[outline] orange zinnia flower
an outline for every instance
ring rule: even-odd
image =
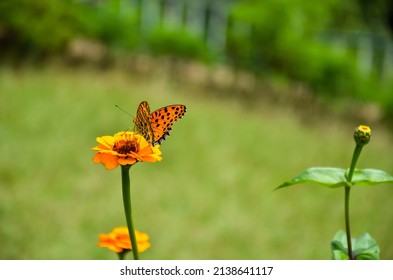
[[[107,169],[113,169],[119,165],[132,165],[139,161],[140,162],[155,162],[161,160],[161,152],[159,149],[159,145],[154,146],[150,145],[142,135],[136,134],[133,132],[120,132],[112,136],[107,136],[97,137],[97,142],[101,144],[91,149],[99,152],[93,157],[94,163],[103,163]]]
[[[126,227],[116,227],[110,233],[106,234],[99,234],[99,241],[97,246],[106,248],[117,253],[120,253],[126,250],[132,250],[128,228]],[[147,250],[151,245],[149,241],[149,236],[147,233],[143,233],[136,230],[135,229],[135,233],[138,246],[138,252],[143,252]]]

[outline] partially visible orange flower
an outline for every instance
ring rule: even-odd
[[[126,250],[132,250],[128,228],[126,227],[116,227],[110,233],[106,234],[99,234],[99,241],[97,244],[97,246],[106,248],[117,253],[120,253]],[[138,246],[138,252],[143,252],[147,250],[151,245],[149,241],[149,236],[147,233],[143,233],[136,230],[135,229],[135,233]]]
[[[160,145],[153,146],[149,144],[143,136],[132,132],[119,132],[112,136],[107,136],[97,137],[96,141],[101,144],[91,149],[99,152],[93,157],[94,163],[103,163],[107,169],[113,169],[119,165],[132,165],[139,161],[140,162],[154,162],[159,161],[162,159],[160,150],[159,149]]]

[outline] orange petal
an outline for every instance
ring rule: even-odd
[[[143,252],[147,250],[151,246],[150,242],[145,242],[139,243],[138,241],[138,252]]]
[[[132,165],[136,163],[137,161],[136,159],[131,157],[127,158],[122,157],[118,159],[118,163],[122,165]]]
[[[97,154],[93,156],[93,162],[96,163],[101,163],[101,156],[102,154],[101,153],[97,153]]]
[[[96,163],[103,163],[107,170],[108,169],[113,169],[117,167],[119,163],[117,157],[111,154],[105,153],[98,153],[93,157],[93,161]]]

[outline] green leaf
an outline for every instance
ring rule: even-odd
[[[364,233],[357,238],[351,238],[352,242],[353,252],[356,260],[379,260],[380,249],[375,240],[368,233]],[[341,230],[336,233],[331,243],[332,259],[337,260],[349,260],[348,253],[348,249],[347,245],[346,234],[344,230]]]
[[[306,169],[300,173],[291,180],[280,185],[276,190],[282,188],[290,186],[297,184],[306,183],[316,183],[325,186],[333,188],[344,186],[346,183],[345,170],[340,168],[326,167],[313,167]]]
[[[348,253],[346,237],[346,234],[344,230],[341,230],[336,233],[331,242],[332,258],[334,260],[349,260]]]
[[[363,185],[367,186],[385,183],[393,183],[393,176],[392,176],[384,171],[375,169],[355,169],[352,180],[352,184]]]
[[[358,237],[359,238],[354,238],[353,246],[354,248],[354,254],[356,259],[359,260],[379,260],[380,258],[379,253],[380,255],[380,249],[377,243],[372,237],[371,235],[367,233],[363,233],[363,234]]]
[[[277,187],[276,190],[282,188],[298,184],[305,183],[315,183],[326,187],[335,188],[344,186],[347,184],[346,180],[348,171],[340,168],[328,167],[312,167],[302,171],[291,180],[284,183]],[[384,171],[375,169],[355,169],[352,179],[351,185],[360,185],[367,186],[385,183],[393,183],[393,176],[389,174]]]

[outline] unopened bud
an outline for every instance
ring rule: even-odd
[[[363,146],[369,143],[371,136],[371,128],[365,125],[360,125],[360,126],[356,128],[354,135],[354,139],[357,144]]]

